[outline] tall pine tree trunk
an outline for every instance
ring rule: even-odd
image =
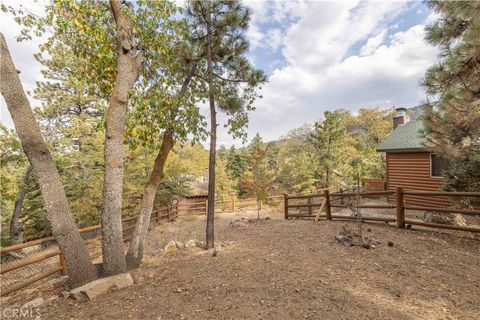
[[[86,247],[81,237],[70,211],[67,198],[56,167],[51,154],[48,149],[22,86],[8,49],[4,36],[0,32],[1,52],[0,62],[1,72],[0,90],[5,100],[26,155],[35,171],[38,179],[47,216],[53,235],[56,239],[60,249],[65,258],[71,286],[76,287],[95,280],[97,276]]]
[[[143,259],[144,243],[148,229],[153,208],[156,193],[159,185],[164,176],[164,166],[170,152],[174,145],[174,141],[173,137],[174,131],[173,127],[169,127],[166,131],[163,137],[161,147],[156,159],[151,173],[143,194],[142,199],[140,213],[136,223],[132,238],[130,241],[128,251],[126,257],[127,268],[134,268],[139,266]],[[182,101],[191,80],[195,73],[198,64],[194,64],[183,83],[178,96],[178,100]],[[172,114],[172,121],[175,121],[175,114]]]
[[[14,209],[11,220],[10,225],[9,231],[10,239],[10,245],[18,244],[23,242],[23,228],[19,226],[18,222],[21,215],[24,199],[28,192],[27,188],[28,188],[27,184],[30,177],[33,169],[30,164],[25,172],[23,179],[22,185],[17,195],[15,200]]]
[[[217,128],[215,103],[214,99],[213,76],[212,47],[211,22],[211,3],[208,1],[207,8],[207,15],[206,19],[207,29],[207,53],[208,75],[209,98],[210,114],[211,119],[210,138],[209,163],[208,198],[206,233],[206,248],[214,248],[214,218],[215,196],[215,174],[216,152],[216,134]]]
[[[117,74],[108,107],[106,122],[106,129],[104,153],[105,161],[105,167],[103,193],[103,203],[101,219],[102,229],[102,240],[103,270],[105,277],[126,272],[126,262],[123,250],[122,225],[122,198],[124,167],[123,150],[125,122],[128,100],[128,94],[137,79],[142,62],[142,55],[136,51],[133,36],[133,29],[129,18],[121,8],[123,2],[111,0],[110,5],[116,24],[117,60]]]

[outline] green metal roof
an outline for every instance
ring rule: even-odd
[[[424,129],[423,124],[421,120],[416,121],[411,121],[403,125],[397,126],[389,136],[383,142],[378,145],[377,151],[382,152],[420,152],[426,150],[425,145],[424,146],[425,141],[420,131]]]

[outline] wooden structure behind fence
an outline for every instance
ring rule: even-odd
[[[463,216],[476,217],[480,223],[480,209],[476,207],[464,208],[454,206],[453,203],[460,203],[460,201],[450,201],[450,206],[437,206],[431,205],[430,199],[437,197],[442,198],[478,198],[476,203],[480,203],[480,192],[433,192],[408,190],[398,187],[395,191],[353,192],[342,192],[340,191],[331,193],[328,189],[316,194],[296,195],[284,194],[284,215],[285,219],[294,218],[309,218],[333,220],[356,220],[357,216],[345,215],[338,215],[332,214],[332,210],[336,208],[344,209],[353,208],[383,210],[391,210],[392,215],[373,215],[363,216],[361,220],[368,221],[373,221],[394,222],[400,228],[405,228],[406,225],[416,225],[428,227],[459,230],[463,231],[480,232],[480,224],[476,223],[472,226],[466,226],[422,221],[418,217],[426,213],[441,215],[461,214]],[[351,203],[346,203],[343,198],[353,198],[358,196],[362,198],[368,198],[374,196],[384,197],[387,199],[395,199],[394,203],[380,204],[361,204],[357,206]],[[428,199],[423,206],[406,204],[405,197],[414,196],[418,199],[424,198]]]

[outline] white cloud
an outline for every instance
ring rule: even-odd
[[[389,107],[393,105],[404,106],[413,106],[423,101],[424,95],[420,82],[427,68],[436,60],[437,49],[424,42],[424,25],[417,25],[405,30],[394,33],[387,38],[387,30],[395,31],[391,26],[396,24],[398,15],[406,10],[410,4],[402,2],[345,2],[311,2],[299,12],[299,19],[287,31],[282,52],[286,61],[286,66],[275,69],[262,93],[264,98],[256,102],[257,109],[251,116],[250,135],[258,131],[266,140],[275,139],[301,124],[319,119],[324,111],[339,108],[354,110],[360,107],[377,106]],[[361,42],[365,42],[358,54],[350,52],[351,48]]]
[[[384,41],[387,31],[388,30],[384,29],[376,35],[372,37],[369,38],[367,42],[360,50],[360,55],[364,56],[369,55],[375,52],[375,51]]]
[[[36,86],[36,82],[42,80],[41,69],[41,64],[32,56],[39,51],[39,46],[46,38],[34,38],[31,40],[21,42],[17,42],[16,37],[19,35],[22,28],[16,23],[11,15],[0,11],[0,28],[5,37],[8,46],[14,63],[16,67],[20,72],[19,76],[22,84],[25,91],[32,92]],[[38,15],[44,14],[44,9],[45,5],[43,1],[27,1],[22,5],[31,12]],[[13,127],[13,123],[4,101],[3,97],[0,97],[0,121],[9,127]],[[3,4],[17,8],[21,6],[20,2],[13,0],[7,1],[3,0]],[[39,102],[28,95],[32,107],[39,106]]]
[[[283,44],[284,40],[284,37],[280,29],[271,29],[267,32],[266,41],[267,46],[273,51],[277,51],[279,47]]]

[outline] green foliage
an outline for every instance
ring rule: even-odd
[[[223,1],[216,0],[207,2],[199,1],[188,1],[186,9],[186,13],[189,18],[190,28],[192,34],[191,39],[192,43],[196,49],[193,58],[200,65],[196,77],[202,79],[205,83],[209,82],[207,53],[209,47],[212,52],[211,58],[213,66],[212,82],[208,90],[212,92],[218,108],[226,113],[228,118],[226,126],[231,134],[237,138],[246,138],[245,128],[248,124],[248,112],[254,110],[253,103],[259,96],[257,92],[266,81],[266,77],[262,71],[254,69],[247,58],[248,48],[248,42],[246,38],[246,32],[250,19],[250,12],[240,1]],[[212,39],[208,41],[207,31],[209,27]]]
[[[258,132],[248,147],[248,170],[244,172],[240,179],[240,185],[245,191],[246,195],[255,197],[259,201],[266,200],[269,195],[274,191],[274,185],[275,173],[269,164],[268,149],[269,149],[263,142]]]
[[[434,152],[449,160],[449,165],[445,173],[444,189],[461,191],[465,190],[476,191],[480,190],[478,182],[480,143],[480,82],[478,72],[480,65],[478,54],[480,50],[480,20],[478,14],[480,10],[480,3],[476,1],[453,2],[447,1],[429,1],[429,5],[440,17],[431,25],[427,27],[426,40],[441,48],[440,61],[429,69],[425,75],[424,84],[427,93],[431,99],[426,105],[426,112],[424,118],[425,130],[424,134],[428,141],[427,146]]]
[[[312,129],[308,124],[304,126],[291,130],[282,141],[278,153],[277,160],[279,167],[279,171],[277,181],[281,186],[284,192],[291,193],[298,193],[314,191],[320,182],[316,177],[316,163],[312,161],[313,151],[307,141],[307,136],[311,133]]]
[[[347,111],[341,109],[333,112],[326,111],[324,114],[325,119],[315,123],[313,132],[309,134],[307,140],[313,149],[314,160],[317,166],[316,176],[323,181],[322,187],[329,187],[333,185],[338,185],[340,181],[349,182],[352,175],[352,168],[349,162],[354,157],[356,152],[355,145],[355,141],[351,134],[347,131],[346,120],[349,115]]]
[[[356,117],[347,117],[347,129],[354,137],[357,157],[361,159],[362,164],[360,170],[361,177],[385,179],[386,169],[386,163],[385,154],[376,151],[379,143],[386,139],[392,130],[392,126],[393,110],[376,108],[360,108]]]

